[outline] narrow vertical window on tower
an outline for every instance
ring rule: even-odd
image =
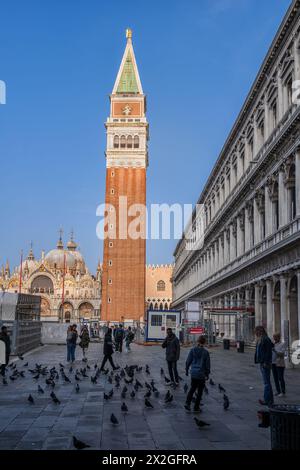
[[[114,145],[113,145],[115,149],[119,148],[119,137],[120,136],[116,135],[114,137]]]
[[[130,134],[127,139],[127,148],[131,149],[133,147],[132,142],[132,137]]]
[[[121,137],[121,141],[120,148],[124,149],[125,147],[126,149],[126,138],[123,134]]]
[[[139,136],[135,135],[137,136],[134,136],[134,148],[139,148]]]

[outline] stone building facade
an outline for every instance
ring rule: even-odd
[[[200,299],[204,306],[221,310],[225,312],[235,309],[255,316],[255,323],[265,325],[270,335],[276,331],[283,333],[289,324],[289,337],[291,341],[298,339],[300,334],[300,115],[300,108],[295,99],[296,89],[300,79],[300,1],[293,1],[281,24],[241,110],[198,200],[203,209],[195,213],[186,231],[191,241],[181,238],[174,252],[175,262],[173,277],[173,307],[182,309],[186,299]]]
[[[19,292],[20,274],[21,270],[22,284],[21,288],[23,293],[31,293],[41,296],[41,321],[77,322],[81,319],[92,321],[100,321],[101,291],[101,267],[99,263],[95,276],[89,273],[82,255],[72,237],[65,248],[60,236],[56,248],[45,254],[43,251],[40,259],[35,258],[32,248],[22,264],[22,272],[19,265],[11,274],[8,262],[0,271],[0,288],[9,292]]]
[[[169,310],[171,305],[172,299],[172,281],[171,283],[173,269],[173,265],[170,264],[166,265],[146,265],[146,299],[147,309],[164,310]]]

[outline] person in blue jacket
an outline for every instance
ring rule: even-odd
[[[255,329],[255,333],[257,340],[255,354],[254,362],[260,365],[260,368],[263,380],[264,386],[264,400],[259,400],[260,405],[264,405],[271,406],[274,401],[273,392],[271,382],[272,355],[273,344],[271,340],[268,336],[264,327],[262,326],[257,326]]]
[[[200,412],[200,403],[205,385],[205,380],[207,380],[209,376],[210,372],[210,355],[208,351],[204,347],[206,340],[205,336],[200,336],[197,341],[197,345],[191,349],[187,358],[186,363],[186,375],[188,375],[189,369],[191,366],[191,386],[187,396],[185,407],[186,411],[191,411],[190,407],[194,393],[197,391],[196,399],[195,401],[194,412]]]

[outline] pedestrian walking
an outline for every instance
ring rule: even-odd
[[[75,324],[70,326],[69,325],[67,332],[67,362],[72,362],[72,364],[75,360],[75,354],[77,339],[78,335],[77,330],[77,325]]]
[[[272,359],[272,372],[275,385],[276,391],[275,395],[279,397],[285,396],[286,388],[284,376],[285,366],[285,360],[284,358],[286,350],[286,346],[285,343],[281,342],[281,337],[280,333],[273,334],[273,338],[274,344],[273,342]]]
[[[119,366],[115,366],[112,356],[114,351],[113,350],[113,349],[112,329],[108,328],[106,334],[105,332],[104,340],[103,353],[104,355],[102,363],[100,369],[102,372],[104,369],[104,367],[107,361],[109,361],[113,369],[114,370],[119,369]]]
[[[123,340],[125,335],[124,329],[122,324],[119,324],[119,327],[115,329],[114,337],[116,346],[116,352],[122,353]]]
[[[79,345],[82,349],[83,355],[83,361],[87,363],[86,352],[89,346],[90,341],[90,337],[88,329],[86,325],[82,328],[80,336],[80,341]]]
[[[264,399],[258,401],[262,405],[272,405],[274,401],[273,392],[271,382],[272,355],[273,344],[271,340],[268,336],[264,327],[262,326],[257,326],[255,329],[255,334],[257,339],[254,362],[258,365],[259,363],[264,385]]]
[[[170,327],[167,330],[167,336],[162,344],[162,348],[166,349],[166,361],[167,361],[170,378],[171,380],[170,385],[179,385],[179,378],[177,368],[177,362],[180,356],[180,344],[178,339]]]
[[[205,380],[208,380],[210,372],[210,355],[208,351],[205,347],[206,340],[205,336],[200,336],[197,341],[196,346],[191,349],[188,355],[186,362],[186,374],[188,377],[189,371],[190,366],[191,368],[191,386],[186,399],[185,408],[187,411],[191,411],[191,403],[195,392],[197,392],[196,395],[194,408],[194,412],[200,412],[200,403],[205,385]]]
[[[1,328],[0,339],[2,341],[5,343],[5,363],[3,364],[1,364],[1,374],[4,378],[5,374],[6,367],[8,364],[11,351],[11,341],[9,336],[8,333],[7,327],[3,325]]]
[[[133,332],[131,327],[129,326],[125,334],[125,340],[126,352],[130,352],[131,350],[130,345],[132,342],[134,338],[134,332]]]

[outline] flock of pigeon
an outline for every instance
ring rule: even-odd
[[[143,395],[145,409],[154,409],[153,402],[160,397],[160,393],[155,384],[155,380],[151,377],[150,367],[146,363],[145,367],[136,365],[127,365],[123,368],[109,372],[109,368],[102,372],[96,363],[93,368],[86,363],[83,367],[74,369],[72,365],[68,368],[60,362],[58,367],[54,366],[50,368],[41,364],[36,363],[34,368],[29,368],[28,361],[22,365],[22,370],[19,370],[16,363],[12,363],[7,367],[9,380],[13,382],[20,378],[25,378],[25,370],[31,374],[32,378],[37,384],[37,394],[42,395],[51,390],[49,395],[52,401],[55,405],[59,405],[60,401],[54,391],[57,384],[61,381],[75,385],[76,394],[80,392],[80,382],[89,378],[92,384],[97,384],[99,379],[102,374],[106,377],[107,383],[112,386],[108,393],[104,392],[104,401],[107,402],[112,399],[115,393],[120,391],[120,395],[122,399],[121,413],[125,415],[128,411],[127,398],[134,400],[140,390]],[[219,393],[223,393],[223,407],[225,411],[229,409],[230,403],[229,399],[223,386],[218,384]],[[91,447],[73,436],[73,444],[76,449],[82,449]],[[163,399],[165,405],[170,404],[175,399],[169,388]],[[203,428],[210,425],[210,424],[194,416],[194,420],[198,428]],[[165,374],[162,367],[160,373],[166,385],[171,385],[171,381]],[[113,426],[119,425],[119,421],[115,415],[111,412],[110,421]],[[30,393],[27,399],[31,406],[35,404],[35,399]],[[142,383],[141,374],[143,370],[150,380]],[[44,388],[36,382],[40,379],[44,379],[45,386]],[[215,382],[210,378],[208,383],[212,387],[216,386]],[[205,384],[204,392],[207,396],[210,392]],[[183,389],[186,394],[189,386],[185,383]],[[8,385],[7,379],[3,377],[3,385]],[[23,356],[18,356],[23,361]],[[184,380],[180,377],[180,381]]]

